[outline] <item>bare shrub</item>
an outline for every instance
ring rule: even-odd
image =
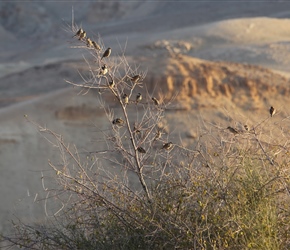
[[[102,132],[107,146],[104,150],[92,152],[85,158],[80,155],[76,146],[69,145],[59,134],[31,121],[51,144],[59,150],[61,163],[48,162],[55,173],[55,183],[53,187],[46,190],[60,206],[46,224],[27,225],[20,221],[14,224],[15,235],[2,236],[8,247],[13,246],[29,249],[251,249],[289,249],[289,167],[289,133],[282,128],[289,126],[289,116],[276,125],[270,117],[251,127],[242,130],[230,127],[227,129],[205,124],[199,135],[195,135],[195,141],[190,149],[171,142],[165,120],[164,110],[167,105],[160,96],[153,96],[145,86],[146,71],[140,71],[138,67],[131,68],[124,54],[112,58],[114,48],[109,52],[100,39],[96,41],[75,25],[71,29],[80,47],[87,51],[92,60],[84,59],[88,65],[88,75],[82,76],[83,83],[66,82],[79,88],[83,94],[94,89],[100,92],[100,104],[106,113],[108,121],[108,130]],[[118,108],[109,103],[112,99],[117,100]],[[137,180],[137,185],[130,185],[131,178]]]

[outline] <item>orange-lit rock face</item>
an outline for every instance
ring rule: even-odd
[[[148,73],[144,82],[149,91],[160,94],[164,100],[173,98],[180,101],[188,101],[194,98],[201,100],[208,101],[208,99],[213,99],[218,100],[226,98],[232,101],[238,106],[248,108],[249,103],[256,108],[261,106],[263,101],[276,96],[278,93],[284,96],[289,93],[289,80],[285,77],[268,69],[263,68],[259,66],[226,62],[214,62],[206,61],[184,55],[173,57],[169,55],[164,55],[156,59],[148,58],[142,62],[148,69]]]

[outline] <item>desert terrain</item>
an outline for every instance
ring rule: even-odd
[[[182,142],[185,146],[190,146],[201,130],[201,123],[214,124],[222,129],[231,126],[242,128],[244,124],[251,126],[268,117],[270,105],[277,109],[276,121],[289,119],[290,67],[290,3],[282,1],[235,1],[223,2],[155,1],[129,2],[125,1],[103,2],[39,2],[0,2],[0,33],[1,37],[0,78],[0,172],[0,232],[8,231],[11,219],[25,218],[28,222],[43,218],[44,212],[43,198],[45,185],[42,181],[42,176],[49,176],[53,173],[48,164],[48,160],[59,162],[59,152],[39,132],[33,121],[60,134],[71,145],[75,144],[83,156],[87,156],[90,152],[101,149],[106,145],[97,141],[102,135],[101,131],[107,129],[109,122],[98,101],[99,93],[93,90],[84,95],[80,88],[73,87],[64,80],[82,83],[79,72],[84,72],[88,69],[82,58],[90,55],[77,47],[78,43],[69,28],[72,20],[72,6],[74,22],[83,28],[96,39],[101,39],[105,46],[112,48],[112,58],[116,58],[124,52],[129,62],[147,73],[141,93],[147,89],[150,94],[161,97],[164,103],[169,102],[166,113],[170,139],[176,143]]]

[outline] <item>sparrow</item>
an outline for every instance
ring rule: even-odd
[[[120,118],[117,118],[115,119],[111,122],[115,125],[121,126],[124,125],[125,122]]]
[[[111,53],[111,48],[107,48],[107,49],[103,54],[101,58],[101,60],[106,57],[109,57]]]
[[[94,48],[98,51],[102,50],[101,49],[101,47],[94,41],[92,41],[92,44]]]
[[[92,45],[92,40],[89,38],[87,38],[87,47],[92,47],[93,43]]]
[[[136,126],[136,124],[133,129],[133,133],[140,134],[141,132]]]
[[[238,134],[239,133],[238,130],[229,126],[227,128],[230,132],[234,134]]]
[[[85,38],[86,38],[86,32],[84,30],[79,36],[79,40],[81,40]]]
[[[269,111],[271,116],[272,118],[273,116],[276,112],[275,108],[272,106],[271,106]]]
[[[127,94],[125,92],[122,97],[123,101],[124,104],[128,104],[129,100],[129,98]]]
[[[136,103],[140,102],[142,100],[142,96],[141,93],[138,93],[136,97]]]
[[[134,137],[138,140],[140,140],[142,136],[141,130],[135,125],[133,129],[133,133]]]
[[[114,80],[112,78],[112,80],[108,82],[110,88],[114,88],[115,84]]]
[[[154,97],[152,97],[152,99],[155,105],[158,106],[159,105],[159,101]]]
[[[131,81],[135,83],[137,83],[140,79],[141,78],[140,75],[136,75],[132,77],[131,76]]]
[[[107,65],[105,63],[101,68],[100,73],[99,71],[99,75],[106,75],[108,71]]]
[[[160,139],[162,135],[161,131],[159,130],[158,129],[155,135],[154,140],[154,141]]]
[[[165,143],[162,148],[163,149],[169,150],[172,149],[173,145],[173,143],[171,142],[167,142],[169,143]]]
[[[82,28],[80,28],[73,37],[77,36],[80,37],[80,35],[84,32]]]
[[[137,150],[139,152],[145,154],[146,152],[144,148],[140,147],[138,147]]]

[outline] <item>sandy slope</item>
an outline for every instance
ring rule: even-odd
[[[43,213],[43,204],[39,205],[33,206],[33,201],[36,194],[39,199],[43,189],[41,183],[41,175],[48,176],[52,174],[48,165],[48,158],[56,163],[60,161],[56,148],[51,145],[48,141],[39,134],[37,127],[25,119],[23,115],[28,115],[28,119],[36,122],[47,128],[52,129],[57,133],[61,132],[68,143],[78,143],[81,152],[85,155],[88,151],[93,150],[95,144],[93,134],[97,137],[98,133],[95,128],[94,123],[98,120],[98,128],[103,128],[106,120],[102,119],[104,115],[100,110],[96,108],[96,99],[94,95],[79,96],[77,91],[70,89],[63,89],[29,101],[24,104],[16,104],[1,110],[0,150],[1,160],[1,171],[0,196],[5,197],[5,202],[1,202],[0,213],[2,222],[9,218],[7,215],[13,212],[26,214],[31,218],[37,218],[41,210]],[[79,107],[83,107],[81,112],[76,112],[68,117],[59,116],[60,112],[64,113],[61,107]],[[86,110],[90,111],[88,116],[83,117]],[[19,203],[18,199],[25,199],[24,203]],[[29,210],[25,210],[26,206],[31,206]],[[1,223],[1,230],[6,229]]]
[[[289,73],[290,23],[289,19],[276,19],[289,17],[288,5],[269,1],[258,3],[247,2],[231,4],[206,2],[187,2],[182,5],[178,2],[149,2],[131,4],[119,2],[109,8],[105,5],[93,4],[75,5],[77,21],[96,37],[99,31],[105,43],[114,48],[113,57],[121,52],[118,43],[124,46],[128,40],[127,53],[148,69],[147,82],[149,90],[167,89],[167,94],[171,94],[178,90],[184,102],[182,107],[193,110],[185,112],[167,112],[169,123],[174,131],[170,136],[177,144],[180,136],[186,138],[189,132],[198,134],[200,120],[217,124],[224,129],[229,123],[242,126],[245,122],[251,125],[258,120],[268,117],[268,106],[273,105],[279,109],[281,117],[289,116],[288,106],[289,80],[266,69],[250,65],[240,65],[232,62],[239,62],[264,66],[283,72]],[[47,159],[58,160],[57,150],[44,140],[33,126],[24,119],[24,115],[62,134],[70,143],[77,143],[81,151],[86,153],[97,148],[94,140],[98,135],[95,128],[107,128],[107,122],[99,108],[95,92],[85,96],[77,95],[78,90],[70,88],[65,90],[64,78],[80,81],[79,75],[75,73],[76,61],[70,60],[80,59],[81,55],[78,50],[71,50],[66,42],[71,40],[71,34],[57,30],[62,25],[53,21],[61,16],[70,19],[67,4],[63,3],[57,8],[50,3],[44,3],[42,7],[36,4],[38,11],[32,12],[33,20],[37,22],[40,17],[46,16],[40,27],[29,21],[26,26],[16,27],[12,16],[9,22],[1,23],[0,35],[5,38],[1,41],[0,77],[1,101],[7,104],[18,103],[0,110],[0,151],[1,163],[0,196],[2,200],[0,207],[0,231],[6,229],[7,222],[14,210],[27,218],[39,217],[43,211],[43,203],[35,207],[32,204],[36,194],[42,195],[41,174],[50,175]],[[25,14],[29,9],[29,5],[19,5],[18,21],[25,22]],[[182,132],[187,125],[191,125],[187,132]],[[13,9],[4,8],[9,15]],[[209,62],[205,60],[224,61],[230,62]],[[26,199],[19,204],[18,199]],[[193,142],[187,138],[188,145]],[[176,108],[175,102],[170,108]],[[267,16],[255,18],[244,17]],[[183,121],[176,124],[176,120]],[[29,35],[33,29],[33,35]]]

